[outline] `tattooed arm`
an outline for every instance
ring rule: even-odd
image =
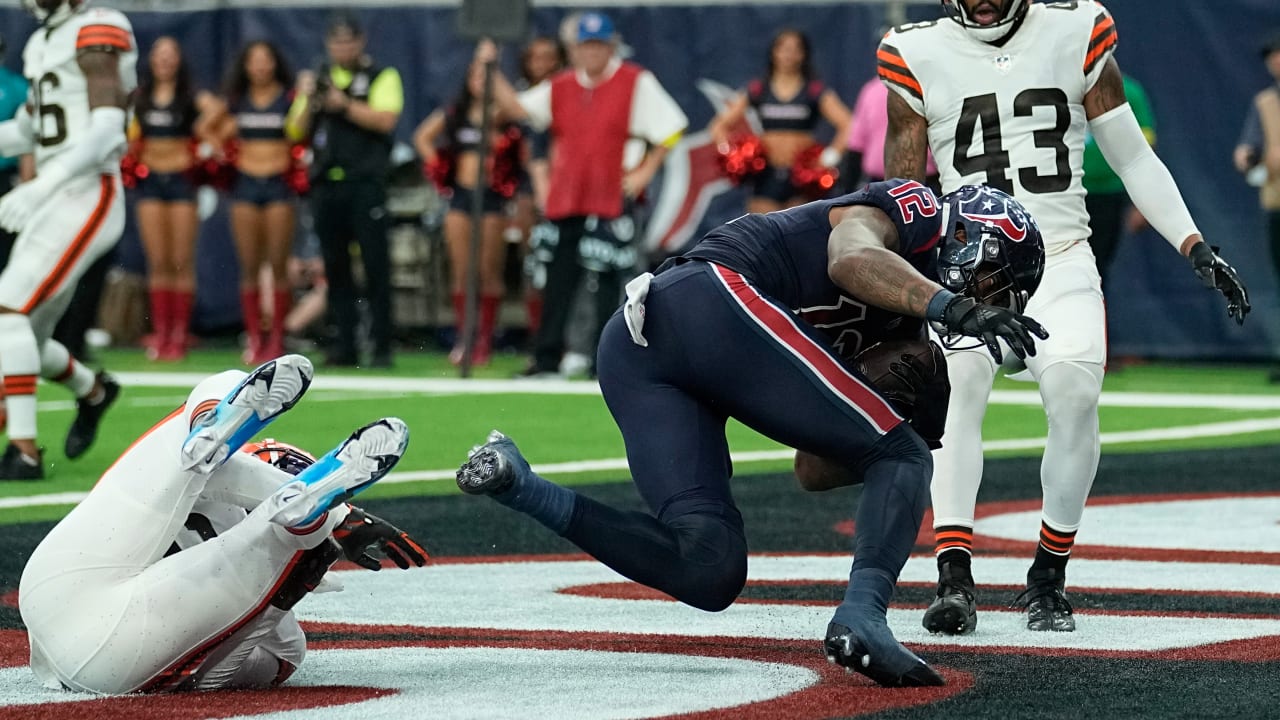
[[[927,155],[928,143],[927,130],[928,126],[925,118],[915,112],[897,92],[889,92],[888,97],[888,128],[885,146],[885,178],[900,178],[917,180],[923,183],[926,179]]]
[[[900,314],[923,318],[930,301],[942,287],[922,275],[897,253],[899,240],[896,227],[883,211],[870,206],[849,206],[833,209],[831,216],[834,226],[828,242],[828,275],[834,283],[862,302]]]

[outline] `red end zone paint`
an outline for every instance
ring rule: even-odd
[[[841,667],[827,663],[816,640],[811,642],[737,637],[690,637],[667,635],[415,627],[303,623],[307,633],[354,634],[363,638],[314,643],[316,649],[395,647],[481,647],[657,653],[737,659],[793,665],[815,671],[820,680],[808,688],[775,699],[741,706],[680,715],[681,720],[761,720],[848,717],[931,704],[964,692],[973,686],[973,677],[967,673],[938,667],[949,685],[931,688],[883,689],[859,674],[848,675]]]
[[[92,718],[96,720],[138,720],[142,718],[162,718],[166,720],[202,720],[206,718],[227,718],[350,704],[393,694],[393,690],[349,687],[287,687],[268,690],[220,691],[195,694],[189,693],[117,696],[83,701],[0,707],[0,720],[65,720],[69,718]]]
[[[1268,565],[1280,565],[1280,552],[1255,552],[1152,548],[1098,545],[1077,542],[1072,557],[1105,560],[1129,560],[1183,562],[1208,562]],[[1235,493],[1191,493],[1140,495],[1123,495],[1092,497],[1088,502],[1089,507],[1186,501],[1258,497],[1280,497],[1277,493],[1269,492]],[[1034,553],[1039,539],[1031,536],[1025,542],[975,533],[974,538],[975,555],[992,554],[1013,554],[1022,555]],[[976,519],[1006,514],[1038,511],[1042,505],[1041,500],[1019,500],[978,504],[976,511]],[[930,508],[925,514],[915,545],[930,548],[934,547],[933,512]],[[853,536],[855,528],[853,520],[838,522],[833,528],[836,533]]]

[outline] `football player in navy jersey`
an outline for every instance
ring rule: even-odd
[[[598,365],[602,394],[622,433],[634,482],[653,514],[619,511],[535,475],[512,441],[495,431],[457,472],[463,492],[486,495],[537,520],[620,573],[697,608],[719,612],[737,599],[746,581],[747,547],[742,520],[730,493],[731,465],[724,427],[730,416],[811,458],[844,469],[864,485],[856,516],[855,558],[846,594],[826,632],[827,657],[886,686],[941,685],[944,678],[895,640],[886,622],[886,606],[914,543],[928,500],[932,461],[925,443],[884,396],[840,358],[851,355],[913,321],[918,335],[926,318],[952,334],[982,338],[995,354],[1005,346],[1021,357],[1035,354],[1034,337],[1047,337],[1035,320],[942,287],[937,279],[939,246],[963,243],[983,248],[971,268],[957,268],[966,279],[982,260],[1026,256],[1001,250],[1012,244],[1039,250],[1029,254],[1037,272],[1044,259],[1038,228],[1014,200],[994,189],[970,187],[940,199],[918,182],[895,180],[871,184],[859,192],[774,213],[745,215],[712,231],[689,252],[628,284],[626,304],[607,323],[599,346]],[[804,317],[820,312],[835,340]]]

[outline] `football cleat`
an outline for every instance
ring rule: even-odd
[[[76,459],[85,453],[94,441],[103,415],[120,394],[121,387],[115,379],[104,372],[99,372],[97,378],[103,389],[103,397],[96,403],[92,403],[86,398],[77,399],[77,414],[68,432],[64,446],[65,456],[70,459]]]
[[[34,464],[13,444],[8,444],[4,452],[0,457],[0,481],[9,480],[40,480],[44,478],[44,474],[42,460],[38,458]]]
[[[939,580],[936,597],[925,612],[922,621],[923,627],[931,633],[942,633],[952,635],[960,635],[972,633],[977,625],[975,584],[969,567],[950,562],[941,564],[939,572]]]
[[[1076,628],[1072,606],[1065,595],[1065,576],[1062,570],[1051,568],[1040,569],[1032,568],[1027,574],[1027,588],[1015,599],[1013,607],[1025,608],[1027,615],[1027,626],[1029,630],[1042,631],[1073,632]]]
[[[946,685],[945,679],[920,658],[912,653],[894,639],[886,623],[882,621],[861,623],[856,630],[832,621],[828,626],[824,643],[824,651],[829,662],[845,667],[847,672],[859,672],[882,686],[896,688]]]
[[[366,489],[383,477],[396,465],[407,447],[409,432],[407,425],[398,418],[390,417],[376,421],[357,430],[344,442],[297,475],[295,479],[303,485],[298,495],[291,497],[271,521],[288,526],[302,526],[316,521],[326,512]]]
[[[489,434],[486,444],[472,449],[467,460],[456,473],[457,486],[465,493],[475,495],[489,495],[502,494],[533,471],[512,440],[495,429]]]
[[[193,426],[180,451],[180,465],[183,470],[206,474],[213,471],[281,414],[294,406],[309,387],[314,373],[312,362],[300,355],[286,355],[267,362],[253,370],[211,411],[193,419]]]

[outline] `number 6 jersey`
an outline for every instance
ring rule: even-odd
[[[1001,48],[979,41],[949,18],[901,26],[886,35],[877,53],[879,78],[928,122],[928,139],[938,165],[944,193],[967,184],[987,184],[1013,195],[1029,210],[1043,231],[1047,255],[1057,253],[1090,236],[1082,182],[1087,122],[1082,100],[1098,79],[1118,40],[1110,13],[1091,0],[1030,4],[1025,20]]]
[[[90,107],[85,76],[78,63],[78,55],[85,50],[106,50],[117,54],[122,87],[124,93],[132,93],[137,83],[136,75],[137,53],[131,26],[126,16],[115,10],[104,8],[91,8],[74,13],[64,22],[51,29],[40,28],[33,33],[23,52],[24,73],[30,84],[30,110],[36,130],[35,156],[38,169],[43,163],[82,138],[90,123]],[[95,172],[118,174],[118,156],[114,156]]]

